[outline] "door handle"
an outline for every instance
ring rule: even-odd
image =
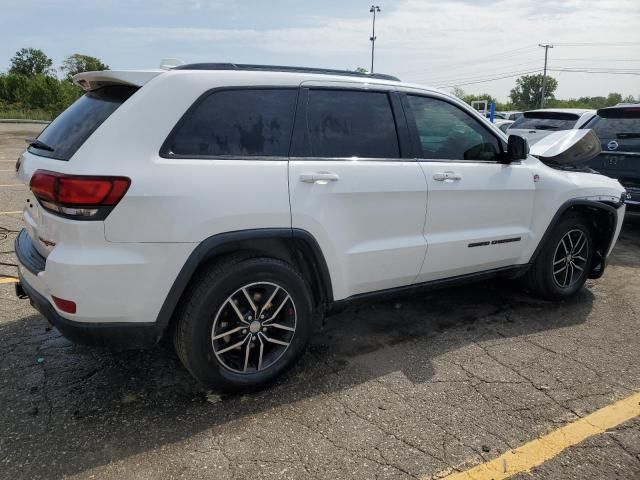
[[[437,181],[442,181],[450,183],[454,181],[458,181],[462,179],[461,175],[451,171],[447,171],[445,172],[440,172],[436,173],[433,175],[433,179]]]
[[[326,184],[329,182],[334,182],[339,180],[339,176],[337,174],[328,172],[318,172],[310,174],[300,174],[300,180],[305,183],[311,183]]]

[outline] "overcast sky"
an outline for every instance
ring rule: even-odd
[[[370,67],[371,0],[284,1],[170,0],[0,0],[0,71],[7,71],[10,57],[21,47],[37,47],[51,56],[57,68],[65,56],[76,52],[96,56],[115,69],[156,68],[163,57],[176,57],[186,62],[221,61],[341,68]],[[447,88],[456,85],[471,93],[487,92],[505,101],[516,78],[486,80],[542,69],[544,53],[537,43],[555,43],[549,55],[549,68],[596,71],[609,73],[550,72],[559,82],[557,98],[604,95],[612,91],[640,96],[640,0],[457,0],[379,0],[381,11],[377,20],[375,70],[396,75],[404,80]]]

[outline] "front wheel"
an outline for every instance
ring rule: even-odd
[[[531,291],[537,296],[551,300],[560,300],[576,294],[583,286],[591,269],[593,254],[593,239],[592,230],[587,222],[580,216],[569,215],[562,219],[554,229],[525,278],[525,282]]]
[[[194,377],[206,385],[215,389],[230,391],[250,391],[266,386],[290,367],[304,349],[311,332],[312,302],[306,283],[299,273],[287,263],[271,258],[239,258],[229,259],[198,274],[180,312],[174,338],[176,350],[182,362]]]

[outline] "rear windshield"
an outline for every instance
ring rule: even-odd
[[[120,86],[109,86],[87,93],[81,97],[55,119],[38,137],[38,141],[52,149],[29,146],[29,151],[37,155],[60,160],[68,161],[80,147],[105,120],[138,89],[138,87]]]
[[[579,118],[579,116],[575,114],[558,112],[526,112],[511,125],[510,129],[524,129],[547,130],[563,130],[572,129]]]
[[[640,111],[636,118],[629,116],[622,118],[603,117],[597,116],[584,127],[594,129],[602,143],[602,149],[605,151],[630,152],[640,153]]]

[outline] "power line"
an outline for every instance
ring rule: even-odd
[[[586,69],[562,68],[549,68],[550,71],[565,72],[585,73],[596,74],[622,75],[640,75],[640,70],[608,70]]]
[[[488,78],[480,79],[474,81],[462,82],[464,83],[458,82],[444,85],[440,85],[436,88],[444,88],[482,83],[508,78],[518,77],[524,75],[542,72],[541,68],[536,70],[532,70],[519,72],[514,72],[510,74]]]
[[[583,46],[587,47],[598,46],[619,46],[617,47],[635,46],[640,45],[640,42],[570,42],[568,43],[555,43],[555,45],[560,46],[579,47]]]
[[[532,46],[522,47],[517,49],[511,50],[473,59],[473,64],[486,63],[498,59],[510,58],[516,56],[521,55],[523,50],[532,50],[537,47]],[[437,68],[442,68],[443,66],[454,65],[460,65],[466,68],[469,64],[469,60],[458,61],[441,63],[442,62],[437,60],[432,63],[437,63]],[[432,70],[433,67],[409,71],[399,71],[398,74],[403,74],[420,73]]]
[[[508,72],[496,72],[496,68],[492,68],[490,69],[484,69],[476,71],[471,71],[463,75],[460,74],[456,75],[437,75],[434,77],[426,77],[415,80],[416,81],[425,81],[433,83],[456,81],[460,80],[461,81],[482,77],[489,75],[493,75],[505,73],[510,73]],[[516,64],[509,65],[509,67],[524,66],[530,66],[538,63],[538,61],[529,61]]]
[[[586,61],[584,60],[599,62],[639,62],[640,64],[640,59],[621,59],[601,58],[581,57],[576,58],[555,58],[555,60],[562,61]]]

